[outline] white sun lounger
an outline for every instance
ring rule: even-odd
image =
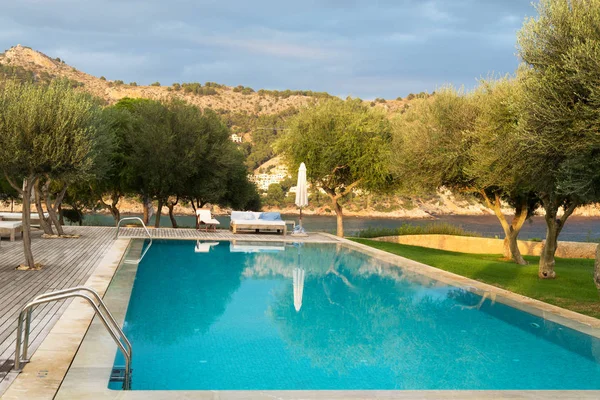
[[[21,221],[0,221],[0,236],[9,236],[11,241],[15,241],[16,234],[21,232],[21,238],[23,234],[22,223]]]
[[[0,212],[0,221],[22,221],[22,213],[21,213]],[[30,220],[32,225],[39,226],[40,224],[40,217],[38,213],[31,213],[30,216]],[[49,213],[44,213],[44,217],[47,218],[49,217]]]
[[[197,221],[198,229],[200,229],[200,225],[205,225],[205,230],[207,233],[211,227],[212,231],[216,231],[216,226],[221,224],[220,222],[212,217],[210,210],[204,209],[198,209],[196,212]]]
[[[278,220],[265,220],[260,217],[265,213],[246,211],[248,212],[238,211],[231,211],[231,217],[230,228],[234,234],[242,230],[253,230],[258,233],[261,230],[274,230],[278,232],[282,232],[284,236],[287,234],[287,229],[286,222],[280,219]]]

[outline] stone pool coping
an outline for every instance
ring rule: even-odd
[[[441,398],[462,399],[573,399],[600,399],[600,391],[455,391],[447,390],[401,391],[385,390],[363,391],[323,391],[313,390],[291,391],[121,391],[108,389],[108,378],[112,369],[117,348],[98,319],[93,317],[90,307],[81,301],[74,300],[25,368],[2,398],[7,399],[147,399],[285,399],[437,399]],[[478,293],[489,293],[497,295],[495,300],[595,336],[600,337],[600,320],[595,319],[466,278],[349,240],[330,236],[346,247],[363,252],[376,258],[402,267],[406,271],[434,278],[445,283],[461,286]],[[120,240],[116,243],[86,284],[99,290],[118,323],[123,324],[138,264],[121,262],[126,258],[134,259],[141,251],[140,241]]]

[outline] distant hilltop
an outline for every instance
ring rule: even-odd
[[[139,85],[135,82],[124,82],[120,80],[107,80],[104,76],[97,77],[78,70],[59,58],[52,58],[40,52],[18,44],[0,55],[0,78],[8,73],[33,77],[38,80],[47,81],[58,77],[67,78],[76,85],[111,104],[125,97],[157,99],[176,97],[202,108],[209,108],[219,111],[246,113],[256,115],[266,115],[277,114],[291,108],[299,108],[319,98],[330,96],[326,93],[307,91],[290,91],[256,90],[243,86],[231,87],[212,82],[199,83],[195,82],[188,83],[178,82],[173,83],[157,82],[147,86]],[[390,112],[400,111],[406,105],[407,100],[393,100],[377,99],[373,101],[365,101],[375,107],[380,107]]]

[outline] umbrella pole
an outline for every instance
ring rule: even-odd
[[[300,228],[302,231],[302,207],[300,207],[300,211],[299,222]]]

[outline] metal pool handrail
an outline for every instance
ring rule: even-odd
[[[129,390],[131,387],[131,365],[132,349],[131,344],[98,294],[93,289],[85,287],[77,287],[39,295],[23,307],[18,318],[16,345],[14,370],[18,372],[22,370],[21,364],[29,362],[27,357],[32,309],[37,305],[66,299],[75,297],[79,297],[88,301],[117,345],[120,350],[123,354],[125,359],[125,374],[123,386],[123,390]],[[25,334],[23,342],[23,359],[21,359],[21,343],[24,317],[26,319],[25,324]],[[91,293],[94,299],[81,291]],[[98,300],[98,305],[94,300]],[[125,344],[124,347],[121,338]]]
[[[117,225],[117,229],[115,235],[115,239],[117,239],[121,225],[122,222],[128,220],[136,220],[140,222],[146,233],[152,242],[152,236],[142,219],[138,217],[126,217],[121,219],[120,219]]]

